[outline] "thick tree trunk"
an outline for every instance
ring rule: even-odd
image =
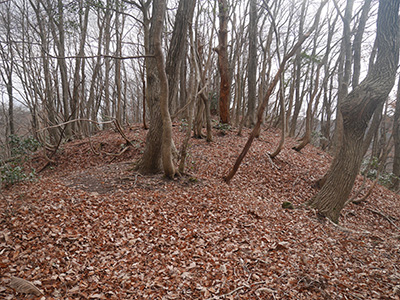
[[[172,149],[173,145],[172,136],[172,124],[168,107],[168,82],[165,70],[165,64],[161,44],[161,38],[166,7],[166,0],[157,0],[153,2],[153,10],[149,40],[148,52],[145,54],[154,54],[154,58],[146,57],[146,70],[148,87],[147,90],[147,98],[150,115],[150,128],[146,138],[146,145],[144,153],[137,166],[139,172],[143,173],[152,174],[157,173],[163,170],[166,176],[170,178],[174,176],[176,171],[172,161]]]
[[[218,55],[218,66],[220,74],[220,92],[219,107],[220,119],[221,123],[226,124],[230,122],[230,115],[229,108],[231,95],[230,94],[231,79],[230,76],[228,54],[227,50],[228,22],[228,7],[227,0],[218,0],[219,8],[219,14],[220,28],[218,34],[219,44],[218,48],[215,49]]]
[[[161,43],[161,36],[164,20],[166,8],[166,0],[159,0],[154,2],[153,18],[155,18],[154,27],[154,52],[160,86],[160,109],[162,121],[162,137],[161,150],[162,164],[165,176],[169,178],[173,178],[176,171],[172,159],[172,124],[169,111],[168,102],[169,93],[168,86],[168,81],[165,69],[164,55],[163,55]]]
[[[312,207],[318,209],[320,213],[324,215],[333,221],[338,222],[340,213],[343,208],[352,189],[354,182],[359,170],[364,154],[365,134],[370,120],[379,104],[385,101],[394,84],[398,61],[399,49],[398,34],[399,22],[398,18],[399,4],[399,0],[392,0],[390,1],[380,1],[378,14],[377,27],[377,38],[378,51],[376,63],[369,72],[365,80],[361,83],[347,96],[343,100],[341,107],[341,111],[343,118],[343,134],[336,155],[326,176],[326,182],[317,195],[307,203]]]

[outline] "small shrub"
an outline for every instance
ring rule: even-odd
[[[28,180],[32,180],[36,178],[36,174],[34,169],[30,168],[28,172],[24,166],[24,163],[28,161],[29,157],[33,152],[37,150],[40,145],[40,143],[32,137],[25,138],[15,135],[11,135],[9,138],[9,146],[11,150],[12,158],[5,161],[0,161],[0,180],[1,184],[5,186],[9,186],[22,181]]]
[[[370,159],[365,159],[362,164],[361,169],[361,174],[365,176],[369,179],[371,180],[375,180],[379,174],[378,183],[388,188],[392,186],[394,182],[397,177],[392,173],[382,173],[378,174],[379,162],[379,161],[377,157],[373,157]]]
[[[219,130],[219,134],[223,136],[224,136],[229,132],[227,131],[231,131],[231,126],[228,124],[222,123],[218,123],[213,127]]]

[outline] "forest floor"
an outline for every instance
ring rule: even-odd
[[[35,182],[17,184],[0,192],[0,299],[178,299],[400,299],[400,197],[378,184],[365,203],[347,205],[340,218],[340,227],[322,218],[313,210],[306,209],[301,205],[317,192],[313,182],[326,172],[331,159],[330,155],[310,145],[298,153],[291,149],[297,142],[289,138],[277,159],[270,161],[267,155],[279,144],[279,131],[265,130],[255,142],[229,186],[223,180],[247,140],[248,130],[240,138],[235,130],[229,131],[214,130],[214,142],[191,138],[186,174],[174,180],[167,180],[161,175],[145,176],[132,172],[132,163],[139,158],[144,148],[146,131],[137,126],[124,131],[133,144],[120,157],[107,154],[120,152],[125,141],[119,134],[112,131],[100,132],[89,140],[77,140],[64,145],[53,159],[57,162],[43,170]],[[25,279],[39,288],[44,295],[34,296],[21,294],[9,287],[12,276]],[[38,152],[31,162],[39,171],[46,163]],[[174,126],[177,148],[182,142],[182,124]],[[283,201],[293,202],[295,209],[282,209]],[[363,183],[361,175],[354,190]],[[92,149],[102,152],[97,156]]]

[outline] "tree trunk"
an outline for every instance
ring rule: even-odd
[[[295,101],[294,110],[291,122],[289,133],[290,138],[295,136],[297,125],[297,120],[299,115],[303,100],[303,96],[300,90],[301,76],[301,46],[296,53],[295,62],[294,61],[296,71],[295,82]],[[307,0],[304,0],[301,7],[300,21],[299,26],[299,31],[298,35],[301,37],[303,35],[303,31],[305,15]]]
[[[164,55],[162,51],[161,38],[166,8],[166,0],[157,0],[152,4],[154,5],[153,12],[153,18],[155,19],[153,23],[154,52],[160,86],[160,109],[162,121],[162,137],[161,150],[162,164],[165,176],[169,178],[173,178],[176,171],[172,159],[172,124],[169,111],[168,102],[169,96],[168,81],[165,69]]]
[[[236,173],[242,161],[250,148],[253,141],[256,136],[259,132],[261,125],[266,106],[271,95],[277,83],[281,77],[282,72],[284,72],[287,61],[294,55],[304,42],[315,29],[319,21],[320,16],[322,9],[328,0],[324,0],[321,4],[316,14],[313,24],[306,34],[302,35],[293,47],[291,51],[284,56],[279,66],[279,68],[268,88],[261,104],[258,109],[257,116],[257,121],[241,153],[238,157],[234,165],[231,170],[228,174],[224,179],[229,184],[231,180]]]
[[[172,124],[169,112],[168,103],[168,82],[165,70],[165,64],[161,44],[161,38],[165,14],[166,6],[165,0],[157,0],[153,2],[153,11],[149,39],[149,45],[146,54],[154,54],[154,58],[146,57],[146,71],[148,87],[147,88],[147,99],[150,112],[150,128],[146,138],[146,145],[144,153],[137,166],[138,171],[142,173],[153,174],[157,173],[163,169],[166,176],[171,179],[174,176],[176,171],[172,161]]]
[[[230,121],[230,117],[229,108],[231,95],[230,94],[230,89],[231,81],[229,67],[228,54],[227,50],[228,22],[228,7],[227,0],[218,0],[219,8],[219,14],[220,28],[218,34],[219,46],[215,49],[218,55],[218,66],[220,74],[220,92],[219,107],[220,119],[221,123],[228,124]]]
[[[342,18],[343,24],[343,37],[340,50],[338,72],[338,86],[339,84],[338,92],[337,109],[335,129],[333,140],[333,148],[335,152],[339,149],[342,138],[343,130],[343,119],[341,113],[341,104],[348,93],[348,87],[350,79],[351,65],[352,58],[351,39],[351,35],[350,22],[351,22],[354,0],[347,0],[344,17]]]
[[[122,94],[121,71],[121,66],[122,62],[121,59],[115,59],[115,86],[114,107],[115,107],[113,116],[115,116],[116,120],[122,125]],[[116,49],[115,54],[118,58],[122,56],[122,37],[123,31],[122,33],[123,25],[124,21],[122,19],[122,27],[121,24],[120,15],[121,15],[120,11],[122,7],[119,2],[119,0],[117,0],[115,4],[116,5],[115,26],[115,32],[116,44],[115,42]]]
[[[255,123],[255,114],[256,100],[257,62],[257,0],[250,0],[250,12],[249,35],[249,46],[248,69],[248,110],[247,127],[253,127]]]
[[[56,20],[54,19],[53,12],[48,10],[52,7],[49,0],[47,2],[47,11],[51,20],[51,24],[53,36],[58,50],[58,56],[57,60],[59,65],[61,80],[63,113],[64,121],[68,121],[71,117],[70,112],[70,95],[68,77],[68,71],[65,56],[65,37],[64,14],[64,5],[62,0],[58,0],[57,4],[58,14],[58,19]],[[66,125],[64,130],[64,134],[67,139],[71,138],[72,134],[71,123]],[[57,27],[57,32],[55,28],[55,27]],[[76,109],[75,107],[72,109]]]
[[[180,0],[176,16],[171,40],[166,60],[166,71],[168,79],[169,91],[169,105],[170,111],[173,111],[177,105],[177,99],[181,66],[186,54],[187,35],[188,27],[192,21],[196,0]]]
[[[84,56],[84,49],[86,40],[88,24],[89,16],[89,12],[90,10],[88,5],[85,10],[83,22],[81,20],[80,28],[81,32],[78,56],[75,61],[75,65],[73,85],[73,89],[71,103],[71,119],[73,120],[78,119],[79,112],[78,108],[83,99],[82,100],[83,94],[79,96],[79,89],[81,85],[84,85],[84,81],[81,78],[80,73],[82,61],[82,57]],[[74,122],[72,125],[72,130],[78,133],[78,122]],[[83,1],[80,1],[79,6],[80,9],[83,9]],[[81,99],[78,97],[81,96]]]
[[[368,17],[372,0],[366,0],[363,6],[363,8],[358,28],[354,38],[353,46],[354,58],[353,56],[354,66],[354,70],[353,74],[352,83],[353,88],[358,85],[359,81],[361,66],[361,48],[362,40],[365,29],[366,24]]]
[[[188,124],[184,141],[183,141],[180,155],[179,170],[181,174],[184,172],[187,153],[193,125],[193,110],[195,102],[197,96],[197,92],[199,84],[199,68],[197,60],[197,54],[193,38],[193,31],[191,28],[189,32],[190,40],[190,61],[191,71],[189,79],[189,94],[188,92],[189,100],[189,106],[187,110],[187,122]]]
[[[400,77],[399,80],[397,94],[396,105],[395,112],[393,120],[393,129],[394,151],[394,157],[393,168],[392,172],[396,177],[393,183],[392,188],[396,191],[399,189],[400,185]]]
[[[103,87],[104,85],[104,107],[102,113],[102,121],[109,121],[111,116],[110,95],[110,80],[111,60],[108,56],[110,55],[111,33],[111,21],[113,13],[111,7],[112,5],[111,0],[107,0],[104,19],[105,26],[104,31],[104,51],[105,55],[104,62],[105,69],[104,80]],[[103,128],[106,129],[110,128],[110,124],[106,123]]]
[[[320,213],[335,222],[338,222],[339,216],[350,194],[364,155],[364,146],[365,140],[364,136],[370,120],[379,104],[385,101],[394,84],[398,61],[399,49],[398,34],[399,22],[398,18],[399,4],[399,0],[392,0],[390,1],[380,1],[379,5],[377,25],[377,43],[378,51],[376,63],[369,71],[365,80],[358,85],[353,91],[344,98],[341,107],[341,111],[343,118],[343,134],[336,155],[326,176],[326,181],[319,193],[307,203],[312,207],[318,209]]]
[[[49,52],[49,44],[47,38],[46,26],[42,17],[40,9],[40,4],[30,1],[30,3],[35,12],[37,23],[39,28],[39,32],[41,45],[41,54],[43,67],[43,71],[45,84],[45,97],[40,97],[43,101],[42,104],[46,113],[44,124],[44,126],[53,125],[57,125],[55,106],[55,101],[54,92],[52,89],[52,80],[51,75],[49,58],[46,52]],[[54,144],[54,145],[58,143],[60,138],[60,131],[56,128],[49,128],[50,138],[50,143]]]

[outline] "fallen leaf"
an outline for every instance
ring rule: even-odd
[[[39,296],[44,294],[32,283],[28,281],[21,278],[15,277],[11,277],[10,286],[12,288],[16,291],[20,293],[28,294],[32,294],[36,296]]]

